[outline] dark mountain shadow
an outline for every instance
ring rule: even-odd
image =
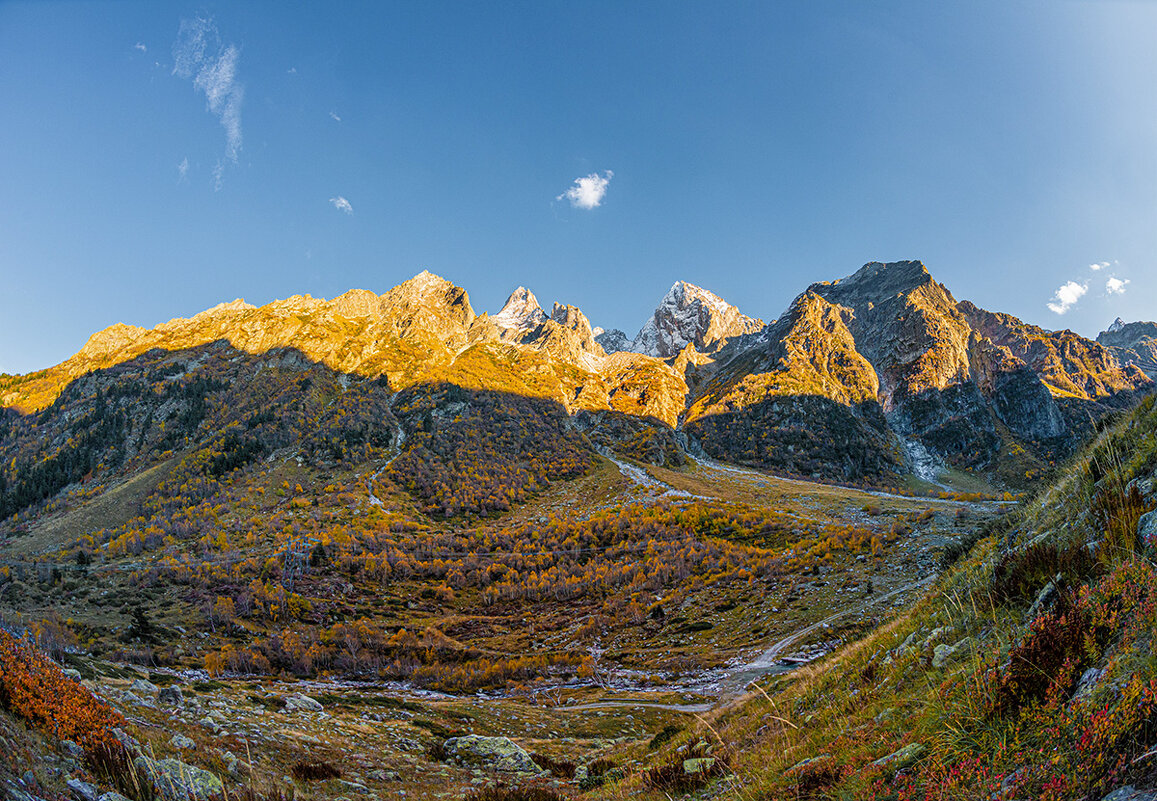
[[[698,440],[705,452],[713,458],[817,479],[841,481],[878,480],[894,476],[902,470],[903,461],[893,442],[889,428],[880,406],[874,401],[848,406],[819,395],[773,396],[733,411],[705,415],[686,425],[684,430]]]

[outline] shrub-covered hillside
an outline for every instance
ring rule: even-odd
[[[670,797],[698,790],[710,796],[749,799],[812,798],[867,799],[1101,799],[1123,787],[1157,788],[1157,660],[1152,647],[1157,628],[1157,408],[1151,398],[1087,446],[1056,483],[979,534],[970,551],[958,547],[944,554],[946,571],[923,600],[863,640],[814,665],[752,688],[746,699],[690,727],[655,753],[630,755],[642,765],[631,776],[600,791],[607,797]],[[697,755],[717,761],[692,776],[683,769],[683,760]]]

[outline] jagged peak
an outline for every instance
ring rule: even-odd
[[[233,301],[220,303],[195,315],[195,318],[199,317],[210,316],[223,312],[246,311],[258,308],[252,304],[248,303],[241,298],[237,298]]]
[[[426,294],[432,291],[442,290],[448,287],[452,287],[456,286],[452,282],[425,269],[406,281],[398,285],[395,289],[400,289],[405,288],[413,290],[420,294]]]
[[[834,290],[841,293],[848,292],[876,296],[904,294],[933,281],[932,276],[921,260],[905,260],[893,262],[869,262],[851,275],[832,282],[817,282],[808,289],[818,291],[823,294],[825,290]]]
[[[524,286],[519,286],[510,294],[500,312],[491,319],[497,325],[504,328],[522,330],[532,328],[544,322],[547,316],[533,293]]]
[[[1120,317],[1118,316],[1111,325],[1107,329],[1107,333],[1115,333],[1121,331],[1126,325],[1125,321]]]

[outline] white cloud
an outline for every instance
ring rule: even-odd
[[[242,145],[241,108],[244,97],[244,87],[237,81],[237,71],[240,53],[236,45],[222,45],[215,23],[209,18],[200,17],[193,20],[182,20],[173,50],[174,63],[173,74],[185,79],[192,79],[194,88],[205,94],[209,111],[218,118],[226,132],[226,157],[235,164]]]
[[[188,159],[186,157],[176,166],[179,174],[179,180],[183,181],[186,179],[189,167]]]
[[[1099,271],[1106,268],[1110,266],[1108,262],[1101,262],[1089,265],[1089,269],[1095,271]]]
[[[1126,290],[1126,285],[1130,283],[1129,279],[1120,279],[1116,277],[1110,277],[1106,283],[1106,290],[1109,295],[1124,294]]]
[[[297,74],[297,70],[296,67],[292,67],[287,70],[287,74]]]
[[[143,53],[147,53],[147,46],[140,42],[138,42],[134,45],[134,49],[135,49]]]
[[[614,174],[612,170],[607,170],[602,177],[595,173],[575,179],[574,185],[558,196],[556,200],[568,199],[573,208],[592,209],[600,206],[605,195],[610,181]]]
[[[330,110],[329,116],[336,121],[340,123],[343,119],[335,112]]]
[[[1054,295],[1054,300],[1047,304],[1049,309],[1059,315],[1064,315],[1088,290],[1087,284],[1080,284],[1074,281],[1069,281],[1057,289]]]
[[[337,209],[351,215],[353,214],[353,210],[352,206],[348,200],[340,195],[329,199],[329,202]]]
[[[213,168],[212,173],[214,180],[214,190],[218,191],[223,187],[224,165],[219,159]]]

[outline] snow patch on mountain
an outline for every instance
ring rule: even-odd
[[[539,304],[534,294],[525,287],[519,286],[508,298],[501,311],[491,319],[498,327],[521,331],[534,328],[544,322],[548,317]]]

